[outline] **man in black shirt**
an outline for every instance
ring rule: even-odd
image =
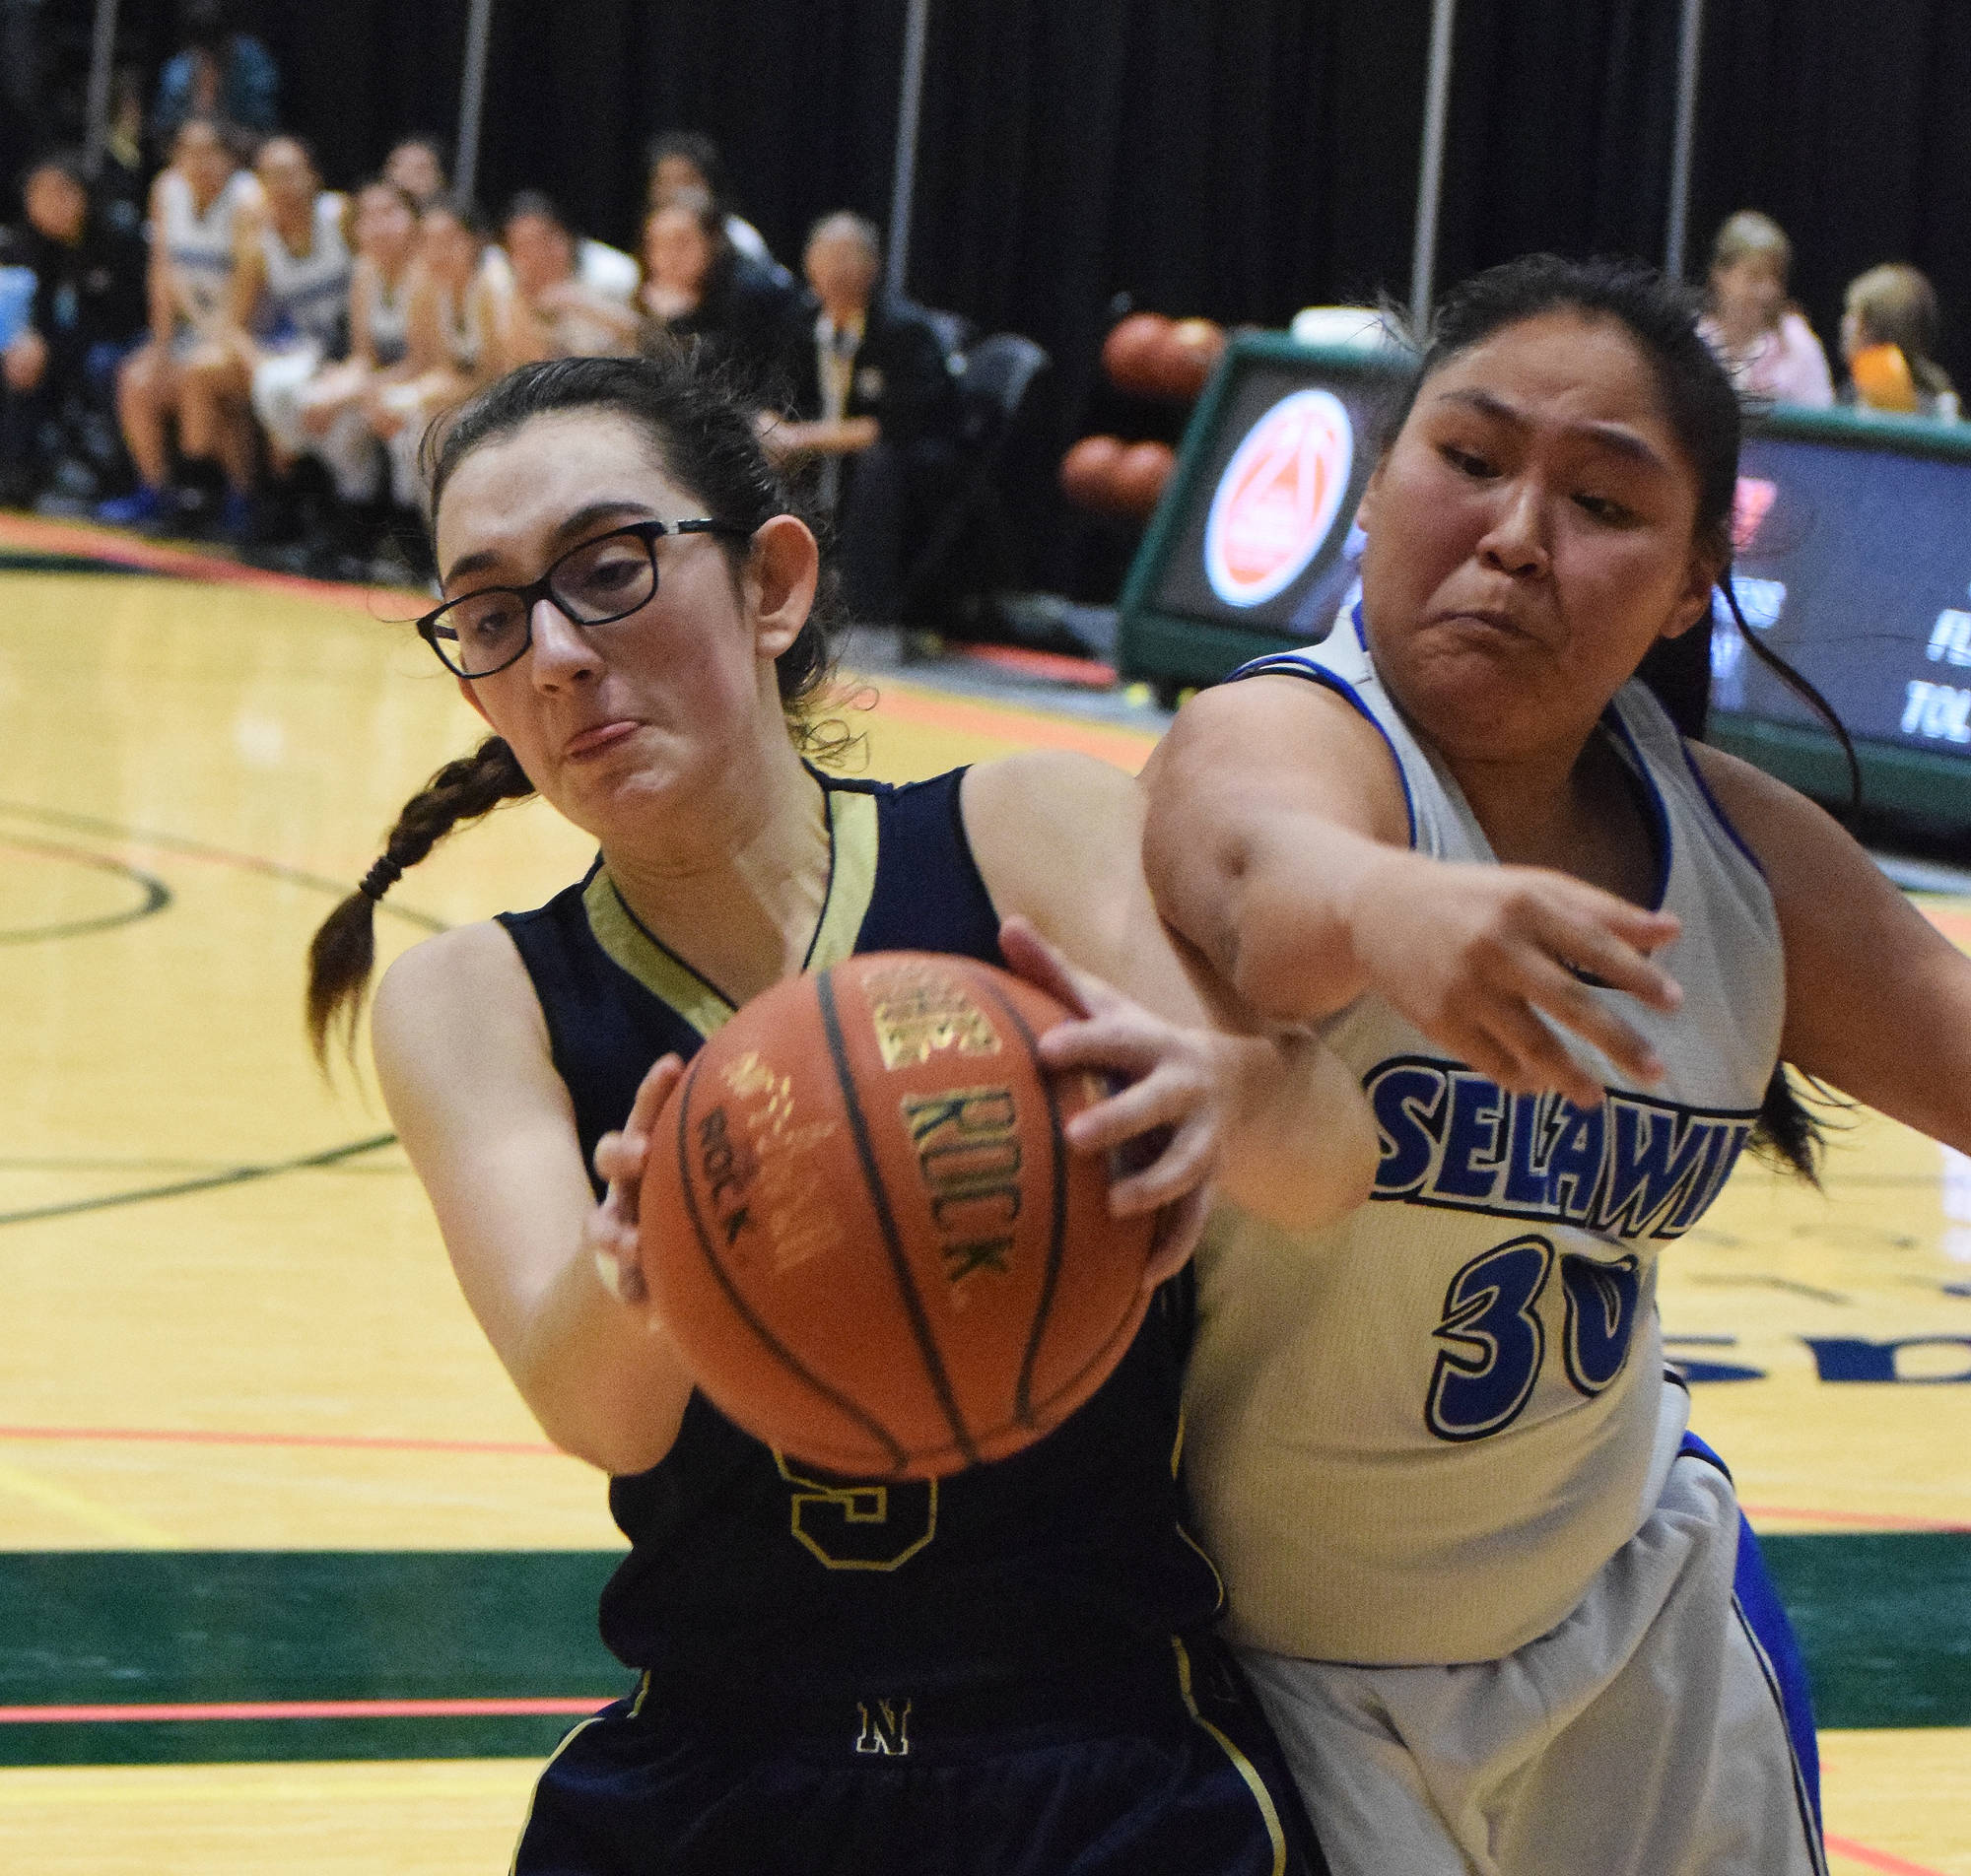
[[[145,250],[141,236],[112,227],[96,212],[80,158],[59,153],[36,162],[27,173],[23,189],[26,222],[7,258],[34,271],[36,285],[26,324],[0,355],[0,497],[25,500],[64,443],[58,432],[65,417],[108,410],[117,361],[146,328]],[[106,449],[113,456],[114,424],[99,424]]]
[[[849,605],[858,619],[893,624],[901,601],[907,543],[950,483],[961,417],[960,400],[938,333],[922,307],[879,288],[880,254],[875,228],[858,216],[839,212],[814,226],[802,261],[811,294],[790,319],[784,349],[789,419],[768,433],[768,448],[782,459],[816,458],[824,502],[835,508]]]

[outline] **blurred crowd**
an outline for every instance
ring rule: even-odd
[[[78,152],[52,151],[32,162],[21,179],[19,224],[0,233],[0,502],[279,552],[301,570],[344,578],[415,575],[421,443],[434,421],[514,364],[552,357],[691,347],[754,398],[771,451],[807,479],[838,526],[850,602],[865,619],[894,618],[910,528],[948,477],[960,431],[958,335],[944,316],[884,291],[877,230],[846,210],[816,223],[793,271],[733,207],[716,146],[691,131],[660,136],[648,150],[646,206],[635,254],[584,235],[543,192],[521,191],[493,219],[447,185],[442,150],[424,135],[399,141],[377,171],[341,190],[328,187],[306,141],[278,127],[279,76],[258,42],[226,29],[223,7],[207,5],[198,34],[160,74],[147,135],[158,167],[137,180],[113,148],[92,174]]]
[[[1729,218],[1715,236],[1710,260],[1705,333],[1749,398],[1815,408],[1841,404],[1950,423],[1961,421],[1960,400],[1937,357],[1940,326],[1937,299],[1929,279],[1915,267],[1898,262],[1873,266],[1851,282],[1846,291],[1838,340],[1842,370],[1838,383],[1821,341],[1790,294],[1793,246],[1779,224],[1756,210],[1743,210]]]
[[[20,179],[18,222],[0,229],[0,502],[219,540],[310,572],[359,578],[415,573],[421,444],[435,420],[514,364],[547,357],[687,346],[713,360],[754,398],[771,449],[798,470],[837,528],[850,606],[873,621],[899,617],[912,542],[958,486],[966,434],[964,322],[885,291],[876,229],[846,210],[821,219],[790,268],[737,210],[716,146],[692,131],[662,135],[648,148],[646,209],[634,254],[585,235],[545,193],[521,191],[494,219],[447,185],[442,150],[428,136],[404,137],[375,173],[330,188],[306,141],[280,126],[280,75],[265,48],[231,23],[226,0],[187,0],[184,43],[158,73],[148,102],[131,74],[118,75],[104,148],[93,164],[60,149],[33,160]],[[1839,403],[1954,423],[1960,401],[1939,364],[1937,298],[1922,273],[1900,262],[1872,267],[1849,286],[1838,343],[1839,370],[1789,291],[1793,248],[1776,222],[1748,209],[1725,222],[1710,255],[1706,332],[1751,398],[1811,406]]]

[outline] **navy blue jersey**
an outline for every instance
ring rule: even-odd
[[[862,1483],[818,1472],[750,1438],[694,1393],[672,1451],[650,1471],[611,1482],[611,1508],[633,1550],[603,1595],[602,1635],[620,1658],[664,1682],[791,1699],[865,1687],[931,1689],[1059,1675],[1126,1655],[1213,1620],[1222,1594],[1215,1570],[1184,1531],[1174,1471],[1186,1293],[1167,1285],[1117,1371],[1087,1404],[1046,1439],[1016,1456],[933,1483]],[[669,1049],[687,1058],[732,1011],[731,1002],[641,926],[602,868],[535,912],[505,915],[545,1013],[555,1064],[572,1094],[583,1154],[625,1118],[650,1062]],[[854,951],[939,950],[998,963],[997,916],[964,837],[959,771],[908,787],[825,779],[832,840],[831,883],[807,965],[822,969]]]

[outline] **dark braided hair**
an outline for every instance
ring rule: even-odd
[[[560,359],[522,367],[493,383],[428,432],[421,451],[433,527],[443,489],[462,460],[481,444],[510,436],[534,417],[569,411],[601,411],[627,419],[645,434],[661,470],[703,502],[707,513],[751,535],[777,514],[801,512],[762,450],[750,412],[720,377],[681,351],[653,357]],[[390,886],[455,829],[534,790],[505,739],[494,735],[470,755],[445,764],[405,806],[363,884],[332,910],[311,943],[306,1020],[318,1061],[326,1065],[331,1038],[337,1031],[350,1047],[374,961],[374,909]],[[833,572],[825,567],[815,605],[793,642],[776,660],[777,685],[790,736],[804,755],[823,762],[840,759],[857,740],[843,722],[815,720],[834,678],[830,634],[841,613]],[[735,586],[750,551],[748,541],[720,539]]]
[[[1652,368],[1666,420],[1697,481],[1696,541],[1719,561],[1718,590],[1750,650],[1830,725],[1848,760],[1852,811],[1861,800],[1860,764],[1848,731],[1816,688],[1775,652],[1746,624],[1732,580],[1733,520],[1742,430],[1742,405],[1728,371],[1696,328],[1701,304],[1693,294],[1639,262],[1617,259],[1571,260],[1537,253],[1486,270],[1449,292],[1416,345],[1420,357],[1385,435],[1393,440],[1411,412],[1423,384],[1449,362],[1509,326],[1555,311],[1620,323]],[[1705,735],[1710,696],[1712,615],[1708,612],[1694,629],[1654,645],[1636,673],[1651,687],[1681,733],[1696,741]],[[1750,1144],[1760,1156],[1816,1182],[1823,1124],[1801,1100],[1781,1063],[1770,1078]]]

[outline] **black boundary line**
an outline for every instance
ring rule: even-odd
[[[138,884],[144,895],[143,903],[134,907],[85,920],[45,926],[0,930],[0,945],[41,942],[87,935],[138,922],[167,908],[173,903],[170,889],[161,880],[129,864],[103,855],[17,835],[1,837],[8,845],[73,862],[94,870],[114,874]]]
[[[1029,1062],[1045,1102],[1049,1120],[1052,1152],[1052,1210],[1051,1229],[1043,1281],[1015,1387],[1013,1404],[1016,1422],[1033,1428],[1037,1410],[1032,1397],[1033,1377],[1057,1292],[1063,1260],[1067,1205],[1067,1152],[1054,1082],[1039,1056],[1037,1037],[1008,997],[988,977],[981,984],[995,1001],[1025,1043]]]
[[[352,890],[346,883],[204,841],[34,804],[0,800],[0,814],[105,838],[118,838],[212,859],[342,899]],[[437,934],[449,928],[443,920],[385,900],[377,909]]]
[[[234,1167],[220,1172],[134,1191],[108,1194],[0,1214],[0,1227],[102,1210],[249,1182],[294,1172],[321,1168],[397,1143],[395,1133],[385,1133],[285,1161]]]
[[[393,1131],[286,1161],[231,1168],[219,1172],[157,1186],[0,1214],[0,1227],[143,1203],[332,1165],[396,1143]],[[34,804],[0,800],[0,817],[13,817],[102,838],[123,839],[215,860],[340,899],[348,895],[343,883],[215,844]],[[382,903],[378,909],[435,934],[449,929],[443,921],[396,904]]]
[[[697,1057],[679,1092],[676,1135],[680,1185],[693,1230],[707,1263],[734,1311],[776,1359],[853,1423],[860,1425],[891,1456],[893,1473],[903,1473],[910,1457],[902,1442],[854,1400],[819,1376],[774,1334],[740,1292],[724,1266],[705,1223],[693,1181],[689,1153],[691,1128],[690,1099],[696,1083]]]
[[[815,981],[824,1030],[868,1191],[894,1276],[928,1378],[964,1461],[979,1464],[982,1458],[960,1407],[907,1258],[860,1106],[842,1029],[830,970],[817,974]]]

